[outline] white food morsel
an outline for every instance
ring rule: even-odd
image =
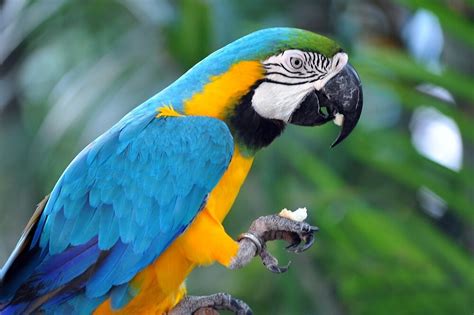
[[[297,210],[293,211],[286,209],[286,208],[280,211],[279,216],[290,219],[294,221],[300,222],[304,221],[307,217],[307,211],[306,207],[302,208],[298,208]]]
[[[334,123],[339,126],[342,126],[344,121],[344,115],[339,113],[337,113],[336,112],[335,117],[333,120]]]

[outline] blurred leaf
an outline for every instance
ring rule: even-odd
[[[167,31],[167,41],[171,52],[178,61],[187,69],[191,67],[209,54],[212,46],[211,40],[212,32],[211,15],[209,2],[204,0],[179,0],[177,3],[175,21],[169,27]]]
[[[443,27],[454,36],[465,43],[469,44],[474,49],[474,35],[473,37],[474,24],[463,16],[453,11],[439,0],[395,0],[413,9],[423,8],[429,10],[437,15]]]
[[[462,188],[468,186],[472,180],[474,173],[472,170],[463,169],[458,173],[445,168],[420,156],[415,150],[407,138],[403,137],[396,133],[384,133],[383,138],[375,134],[363,134],[361,129],[357,136],[352,137],[350,144],[350,148],[356,158],[360,159],[363,163],[384,173],[414,190],[426,186],[442,198],[460,214],[469,224],[474,224],[474,214],[472,211],[472,200]],[[385,149],[380,150],[381,146]]]
[[[405,81],[404,83],[430,83],[444,87],[449,91],[474,103],[474,79],[447,69],[443,70],[439,75],[429,70],[422,65],[416,62],[407,55],[397,51],[385,49],[365,47],[359,51],[355,57],[354,55],[355,64],[359,65],[368,71],[383,78],[386,77],[394,76]]]

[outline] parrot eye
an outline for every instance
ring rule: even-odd
[[[303,65],[303,60],[301,58],[297,57],[291,57],[290,59],[290,63],[293,68],[296,69],[300,69]]]

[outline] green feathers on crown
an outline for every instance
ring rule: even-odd
[[[321,53],[327,57],[331,57],[342,50],[340,46],[334,41],[326,37],[309,31],[298,29],[293,29],[289,36],[288,47],[284,47],[283,49],[297,49],[305,51],[313,51]]]

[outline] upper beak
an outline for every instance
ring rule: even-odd
[[[333,119],[336,124],[343,125],[337,138],[331,146],[333,147],[341,142],[350,134],[357,124],[362,111],[363,98],[361,82],[357,73],[351,65],[347,64],[338,74],[329,80],[321,90],[315,90],[309,93],[297,109],[292,115],[289,122],[298,125],[310,126],[321,125]]]

